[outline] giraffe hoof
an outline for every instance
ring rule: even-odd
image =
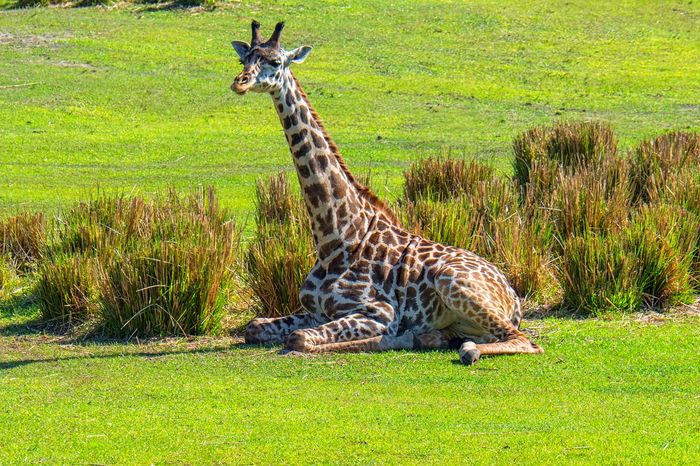
[[[301,352],[309,352],[312,346],[308,340],[307,335],[303,331],[297,330],[290,334],[287,340],[286,349],[290,351]]]
[[[480,351],[476,348],[476,344],[472,342],[466,342],[461,345],[459,352],[460,356],[460,360],[463,364],[468,365],[473,365],[478,361],[480,357]]]
[[[267,342],[264,337],[265,329],[264,324],[267,323],[267,319],[261,318],[257,318],[250,321],[245,330],[245,344],[259,344]]]

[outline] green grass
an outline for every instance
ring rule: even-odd
[[[485,463],[533,463],[696,464],[700,459],[700,404],[700,356],[697,350],[699,318],[681,317],[661,321],[544,319],[532,321],[526,326],[540,334],[535,340],[547,349],[545,355],[489,358],[470,368],[458,364],[456,352],[396,352],[303,358],[277,357],[273,350],[236,347],[230,339],[172,340],[142,344],[46,342],[55,337],[34,335],[25,325],[32,314],[31,308],[13,316],[3,307],[0,334],[0,463],[164,463],[189,464],[228,463],[400,463],[417,464],[454,462]]]
[[[371,166],[375,185],[388,184],[378,194],[399,197],[401,173],[412,161],[443,151],[490,157],[501,172],[510,172],[511,139],[523,130],[558,119],[602,119],[611,122],[624,149],[668,129],[700,130],[700,61],[700,3],[684,1],[565,2],[439,1],[350,2],[288,1],[275,3],[256,1],[224,3],[214,10],[145,11],[144,7],[6,10],[0,17],[0,211],[52,210],[92,196],[96,190],[148,193],[213,184],[224,204],[244,216],[252,212],[256,178],[292,166],[281,128],[267,95],[236,96],[227,88],[240,67],[229,44],[232,39],[248,40],[250,18],[261,20],[266,31],[280,18],[288,21],[282,42],[288,46],[311,45],[315,51],[296,72],[354,172],[363,173]],[[526,322],[546,351],[545,355],[485,358],[472,368],[459,365],[455,352],[395,352],[366,355],[335,355],[300,359],[277,357],[274,350],[241,348],[232,339],[160,340],[146,343],[91,340],[83,342],[55,336],[33,321],[39,314],[38,304],[25,298],[32,284],[11,275],[0,290],[0,464],[33,463],[421,463],[700,463],[700,392],[699,317],[686,315],[649,322],[630,317],[578,320],[551,318]]]
[[[613,8],[602,2],[575,1],[555,6],[546,1],[508,3],[494,0],[457,2],[399,0],[388,6],[371,2],[322,2],[311,0],[276,3],[250,1],[225,4],[211,12],[171,11],[150,12],[134,7],[111,10],[101,8],[12,10],[1,12],[0,86],[35,84],[0,90],[0,210],[27,207],[50,209],[92,194],[97,184],[106,189],[151,192],[171,186],[214,185],[226,205],[247,213],[252,209],[256,177],[292,166],[285,140],[268,96],[260,95],[237,96],[227,88],[240,67],[229,44],[232,39],[248,40],[250,18],[258,18],[267,32],[280,18],[288,21],[282,42],[290,47],[306,43],[314,47],[311,57],[295,70],[353,170],[361,173],[371,166],[377,182],[387,179],[391,194],[400,195],[400,173],[411,161],[450,146],[455,151],[494,157],[496,165],[507,172],[511,139],[522,130],[560,118],[600,118],[612,122],[626,148],[666,128],[699,129],[700,62],[696,59],[700,50],[699,3],[624,1]]]

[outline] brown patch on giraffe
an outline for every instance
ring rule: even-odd
[[[331,184],[333,191],[333,196],[337,199],[342,199],[346,196],[347,192],[346,190],[346,186],[340,175],[334,171],[332,171],[330,177]]]
[[[319,249],[319,255],[322,257],[327,257],[342,245],[341,241],[337,239],[332,240],[327,242],[322,245]]]
[[[290,145],[294,146],[298,144],[304,140],[308,132],[306,128],[302,128],[299,132],[292,135]]]
[[[324,185],[320,183],[312,183],[304,188],[305,193],[307,197],[315,208],[317,208],[322,204],[327,204],[330,200],[330,195]]]
[[[324,155],[323,156],[322,154],[317,156],[317,160],[319,167],[321,171],[326,171],[327,167],[328,169],[329,162],[328,158]]]
[[[306,106],[302,104],[299,108],[299,115],[302,123],[306,125],[309,121],[307,111],[308,113],[308,109]]]
[[[301,158],[307,155],[308,155],[311,150],[311,145],[305,142],[297,149],[295,150],[294,154],[297,159]]]
[[[313,141],[314,145],[317,147],[324,149],[328,146],[324,138],[316,131],[312,131],[311,134]]]
[[[347,217],[348,213],[346,204],[344,201],[343,203],[339,203],[339,204],[336,211],[336,215],[339,220],[343,220]],[[337,199],[335,188],[334,189],[334,195]]]

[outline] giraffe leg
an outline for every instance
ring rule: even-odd
[[[293,315],[277,318],[255,318],[246,326],[245,335],[245,342],[248,344],[280,344],[286,342],[290,334],[295,330],[317,326],[322,322],[317,316],[307,313],[301,313]]]
[[[412,332],[407,332],[398,337],[387,333],[388,326],[394,316],[393,308],[387,303],[375,303],[363,306],[363,311],[336,319],[316,327],[298,330],[291,333],[287,341],[286,350],[315,353],[338,352],[354,352],[377,351],[392,349],[409,349],[414,347],[414,338]]]
[[[434,329],[424,333],[416,335],[416,349],[446,349],[450,347],[450,341],[442,331]]]
[[[544,352],[539,346],[529,341],[525,335],[517,329],[512,320],[512,315],[518,311],[519,304],[512,290],[506,288],[500,289],[492,283],[481,283],[470,276],[459,273],[459,270],[453,270],[436,280],[436,288],[445,305],[456,314],[457,322],[447,330],[450,335],[464,339],[459,351],[461,361],[468,365],[474,364],[483,355],[500,355],[529,353],[534,354]]]

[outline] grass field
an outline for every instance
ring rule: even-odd
[[[266,2],[233,2],[211,12],[167,11],[151,12],[130,8],[35,9],[7,11],[0,13],[0,169],[0,208],[35,207],[52,208],[86,196],[98,186],[109,189],[151,191],[174,185],[212,184],[230,205],[243,211],[250,210],[255,177],[291,165],[284,137],[269,98],[263,95],[240,97],[227,89],[240,67],[229,44],[232,39],[249,40],[249,19],[256,17],[267,31],[281,18],[288,22],[282,42],[290,47],[309,43],[315,50],[296,72],[353,170],[364,172],[371,166],[377,183],[396,191],[400,173],[410,161],[448,147],[461,154],[490,156],[504,170],[512,136],[533,126],[560,118],[600,118],[611,121],[627,146],[667,128],[699,129],[700,61],[700,8],[696,3],[627,1],[610,6],[603,2],[567,2],[557,7],[549,2],[431,2],[281,2],[268,7]]]
[[[403,464],[498,463],[697,464],[700,459],[700,369],[698,317],[645,322],[629,319],[612,321],[551,319],[530,321],[527,325],[547,351],[544,355],[485,359],[470,369],[459,364],[456,352],[402,352],[298,358],[274,356],[274,351],[238,348],[229,339],[163,341],[146,344],[72,343],[69,339],[35,335],[23,324],[30,317],[23,313],[0,321],[0,463],[122,464],[301,463],[399,463]]]
[[[290,155],[269,98],[263,95],[238,97],[227,88],[240,67],[228,42],[249,39],[249,19],[258,18],[267,32],[280,18],[288,21],[282,44],[314,46],[314,52],[296,72],[354,172],[372,171],[380,194],[392,197],[400,192],[400,174],[413,160],[443,151],[488,158],[507,174],[511,139],[523,130],[560,119],[603,119],[611,122],[627,148],[666,129],[700,130],[700,3],[684,1],[561,2],[444,1],[309,2],[229,2],[209,12],[196,9],[149,11],[144,5],[110,8],[0,10],[0,214],[23,209],[53,210],[93,194],[98,186],[109,191],[163,192],[167,187],[215,186],[224,203],[244,217],[251,211],[256,177],[291,168]],[[696,313],[576,320],[561,316],[531,320],[524,325],[546,351],[545,355],[486,358],[469,369],[458,364],[456,352],[401,352],[297,358],[275,356],[276,349],[244,348],[232,336],[129,342],[73,339],[51,333],[37,321],[38,303],[27,297],[32,283],[17,281],[0,294],[0,463],[99,464],[360,463],[517,463],[700,464],[700,318]]]

